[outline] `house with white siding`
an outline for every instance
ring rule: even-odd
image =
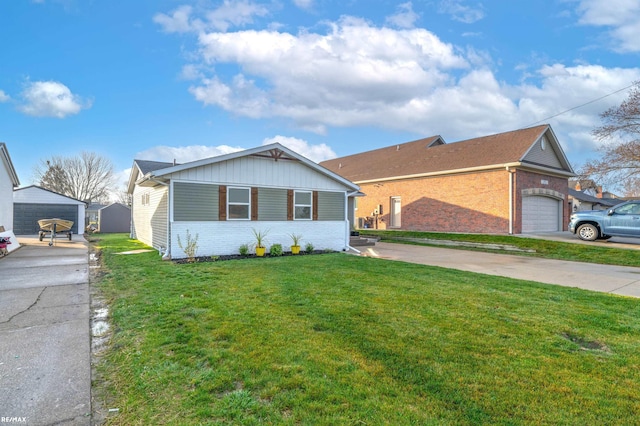
[[[192,238],[198,235],[196,256],[206,256],[238,254],[243,243],[251,247],[255,241],[254,232],[266,232],[267,247],[278,242],[286,250],[292,243],[290,234],[302,235],[302,244],[311,243],[317,249],[345,250],[349,248],[349,239],[353,214],[353,197],[361,195],[357,185],[283,146],[277,143],[242,151],[181,164],[134,160],[127,191],[132,197],[131,237],[159,250],[164,257],[176,259],[187,257],[178,242],[178,236],[184,244],[188,232]]]
[[[13,192],[14,188],[18,187],[20,183],[7,149],[5,143],[0,142],[0,224],[6,231],[13,230]]]

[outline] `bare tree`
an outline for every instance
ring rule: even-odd
[[[61,157],[55,156],[47,160],[43,160],[34,170],[35,177],[42,187],[85,202],[93,202],[104,201],[108,199],[113,185],[113,164],[109,159],[92,152],[82,152],[79,156],[69,157]]]
[[[589,177],[600,182],[621,188],[626,196],[640,196],[640,81],[636,81],[631,89],[627,98],[618,106],[610,108],[600,115],[603,125],[594,129],[592,133],[596,138],[606,143],[599,149],[603,154],[601,158],[588,161],[581,169],[579,174],[583,177]]]

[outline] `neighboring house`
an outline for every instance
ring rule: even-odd
[[[357,211],[358,227],[446,232],[496,233],[519,234],[529,232],[562,231],[566,229],[569,214],[568,201],[568,180],[574,173],[551,127],[547,125],[534,127],[447,144],[440,136],[436,136],[322,162],[321,165],[359,185],[366,196],[358,200]]]
[[[185,258],[185,254],[178,244],[178,237],[185,245],[188,231],[192,238],[198,237],[196,256],[238,254],[240,246],[244,244],[251,246],[254,241],[253,231],[267,232],[267,246],[279,242],[286,251],[291,244],[290,234],[302,235],[302,244],[311,243],[317,249],[343,250],[348,248],[350,229],[348,212],[349,198],[360,195],[358,186],[283,146],[276,143],[234,153],[178,165],[138,160],[134,161],[127,191],[132,197],[132,236],[162,252],[165,258]]]
[[[97,229],[100,233],[126,233],[130,232],[131,226],[131,209],[126,205],[119,203],[113,203],[98,210]]]
[[[13,192],[14,188],[18,187],[20,183],[12,162],[7,148],[5,143],[0,142],[0,225],[7,231],[13,230]]]
[[[14,216],[13,199],[13,191],[20,183],[5,143],[0,142],[0,241],[9,241],[9,243],[0,243],[0,256],[12,251],[20,246],[13,231],[13,220]]]
[[[569,201],[572,212],[590,210],[605,210],[625,201],[617,198],[598,198],[577,190],[569,188]]]
[[[96,230],[98,226],[98,220],[99,214],[99,210],[107,206],[107,204],[95,203],[91,203],[86,207],[85,212],[85,222],[84,224],[85,228],[91,227]]]
[[[13,192],[14,212],[14,233],[17,235],[36,235],[40,230],[37,220],[48,218],[58,218],[74,221],[72,232],[78,234],[84,233],[84,224],[86,203],[38,186],[33,185],[26,187],[17,189]]]

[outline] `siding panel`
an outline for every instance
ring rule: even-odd
[[[218,193],[219,189],[218,185],[203,184],[180,182],[175,182],[173,195],[174,197],[174,221],[213,221],[218,220],[219,202]]]
[[[345,210],[345,194],[337,192],[317,192],[317,209],[318,215],[317,220],[328,220],[332,221],[339,220],[345,220],[344,216]]]
[[[287,221],[287,189],[258,188],[258,220],[265,221]]]

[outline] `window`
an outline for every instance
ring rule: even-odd
[[[250,188],[228,188],[228,195],[227,200],[228,212],[227,216],[228,220],[250,220],[250,203],[251,195]]]
[[[312,192],[308,191],[295,191],[294,196],[294,220],[311,220],[312,208]]]
[[[141,195],[141,203],[144,207],[144,205],[149,205],[150,203],[150,197],[149,193],[146,193]]]
[[[617,214],[633,215],[637,215],[640,214],[640,203],[631,203],[622,206],[616,209],[615,212]]]

